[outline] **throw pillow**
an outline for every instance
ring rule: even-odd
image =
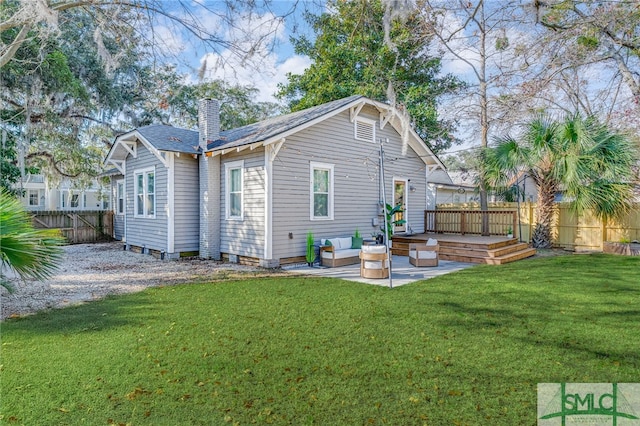
[[[357,237],[352,237],[352,243],[351,248],[354,249],[361,249],[363,242],[363,238]]]

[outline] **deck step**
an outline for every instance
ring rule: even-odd
[[[520,260],[536,254],[536,250],[530,247],[525,243],[520,243],[517,239],[513,238],[500,241],[475,243],[463,241],[453,241],[439,240],[440,248],[439,257],[443,260],[457,261],[471,263],[478,263],[498,265]],[[409,243],[414,242],[424,242],[424,240],[413,241],[407,238],[394,238],[392,250],[393,255],[408,256]]]
[[[530,257],[536,255],[536,249],[527,247],[527,248],[519,251],[510,253],[502,256],[490,258],[485,259],[487,264],[491,264],[498,265],[512,262]]]
[[[492,257],[490,258],[500,257],[515,252],[523,250],[529,246],[525,243],[516,243],[513,244],[494,249],[466,248],[462,248],[443,246],[441,247],[440,254],[474,257]]]
[[[495,256],[483,255],[479,253],[467,254],[468,255],[460,254],[452,254],[440,253],[439,255],[440,259],[445,260],[464,262],[471,263],[476,263],[498,265],[507,263],[523,259],[532,256],[536,254],[536,250],[532,248],[526,247],[526,248],[499,256]]]

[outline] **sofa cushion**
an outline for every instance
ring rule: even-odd
[[[362,246],[362,252],[364,253],[381,254],[386,253],[386,245],[368,245],[366,246]],[[365,269],[382,269],[383,261],[373,261],[365,260],[363,265]],[[388,267],[388,260],[385,260],[385,266]]]
[[[417,252],[416,250],[412,250],[409,252],[409,256],[415,259],[415,258],[424,259],[433,259],[437,258],[437,255],[435,251],[430,251],[422,250]],[[416,254],[419,253],[418,255]]]
[[[352,257],[359,257],[360,249],[348,249],[340,250],[336,250],[332,253],[333,252],[323,251],[322,255],[323,258],[331,259],[333,258],[338,259],[342,259]],[[335,253],[335,258],[334,256]]]
[[[382,261],[364,261],[364,268],[367,269],[382,269]],[[385,260],[386,267],[388,267],[388,260]]]
[[[365,245],[367,246],[362,246],[362,251],[365,253],[386,253],[386,246],[384,245]]]
[[[347,249],[351,249],[352,243],[352,238],[350,237],[345,237],[341,238],[336,238],[336,240],[338,240],[339,245],[339,249],[342,250]]]
[[[435,245],[439,244],[438,243],[437,239],[429,238],[426,243],[426,245],[430,246]]]
[[[352,248],[352,238],[350,237],[344,237],[342,238],[332,238],[324,240],[324,245],[331,246],[333,246],[335,250],[350,249]]]

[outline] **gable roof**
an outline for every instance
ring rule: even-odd
[[[164,164],[166,160],[164,152],[173,152],[193,154],[201,154],[198,146],[199,134],[197,131],[156,124],[142,127],[118,136],[106,157],[104,163],[114,165],[120,173],[124,173],[124,163],[128,155],[137,156],[136,140],[139,141]]]
[[[218,155],[235,149],[239,150],[258,145],[267,145],[280,142],[290,135],[305,129],[321,121],[325,120],[346,110],[350,110],[350,116],[352,121],[356,118],[364,105],[372,106],[380,112],[380,129],[388,124],[394,127],[398,133],[408,135],[408,144],[432,170],[439,169],[447,170],[445,166],[413,129],[405,127],[397,109],[390,105],[382,102],[373,100],[361,95],[354,95],[300,111],[264,120],[260,122],[234,129],[221,132],[219,139],[208,143],[206,155]]]
[[[413,129],[408,129],[404,126],[397,110],[390,105],[358,95],[354,95],[296,112],[268,119],[245,126],[220,132],[219,138],[207,144],[206,156],[223,154],[229,150],[235,149],[239,150],[260,145],[268,145],[280,142],[291,135],[349,109],[352,122],[357,117],[363,106],[368,105],[377,109],[380,114],[380,129],[388,124],[394,127],[398,133],[408,135],[408,144],[431,170],[446,169],[443,163],[429,148]],[[135,155],[135,141],[139,140],[162,162],[166,161],[163,152],[174,152],[198,155],[204,153],[198,148],[199,138],[198,131],[178,128],[166,125],[151,125],[136,129],[117,137],[115,142],[105,160],[105,164],[112,163],[122,172],[126,157],[130,154]]]
[[[180,152],[184,153],[199,154],[198,144],[199,140],[199,133],[196,131],[174,127],[169,125],[162,125],[155,124],[136,129],[139,134],[158,150],[163,151]]]
[[[337,100],[296,112],[268,119],[255,123],[241,127],[220,132],[220,139],[208,143],[207,150],[214,150],[222,148],[231,148],[268,140],[273,137],[277,137],[326,115],[336,111],[340,111],[345,107],[356,101],[365,98],[360,94]]]

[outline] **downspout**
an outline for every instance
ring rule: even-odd
[[[381,185],[382,189],[382,195],[384,218],[383,216],[384,226],[384,239],[388,258],[389,274],[388,280],[389,284],[389,288],[393,288],[392,277],[392,267],[391,240],[389,237],[389,230],[388,228],[389,224],[386,217],[387,213],[386,207],[387,203],[386,198],[385,184],[384,167],[384,159],[383,140],[380,138],[379,158],[380,174]]]

